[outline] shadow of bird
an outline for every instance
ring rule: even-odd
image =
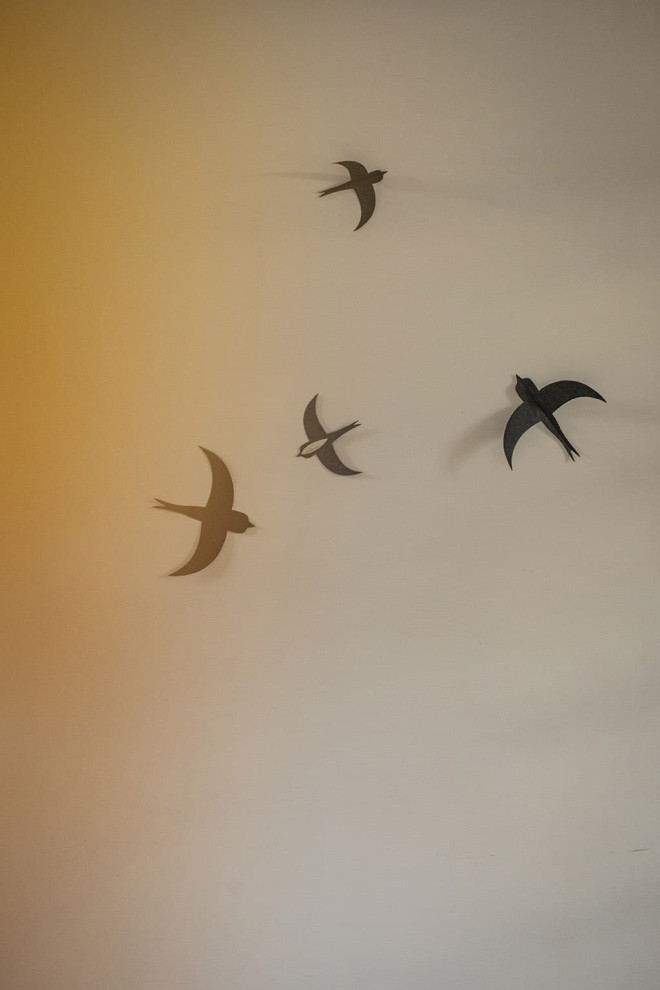
[[[311,180],[321,182],[330,181],[334,180],[334,176],[328,172],[324,173],[310,172],[302,172],[283,171],[279,172],[258,173],[260,177],[269,178],[289,178]]]
[[[502,427],[508,412],[507,407],[489,416],[471,427],[463,434],[450,452],[449,462],[452,469],[457,468],[462,461],[475,454],[483,447],[487,446],[501,435]]]

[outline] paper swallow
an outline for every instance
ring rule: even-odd
[[[591,397],[606,402],[602,396],[585,384],[568,380],[559,381],[545,386],[539,390],[531,379],[516,375],[516,392],[523,401],[510,417],[505,429],[503,441],[505,455],[511,469],[514,449],[518,441],[529,428],[537,423],[543,423],[551,433],[559,439],[572,460],[579,455],[562,431],[553,413],[565,403],[579,397]]]
[[[343,161],[334,163],[346,167],[351,180],[318,193],[321,198],[332,193],[350,189],[354,190],[360,203],[361,211],[361,217],[355,231],[364,226],[374,213],[376,202],[375,192],[373,187],[375,183],[382,181],[386,171],[376,170],[368,173],[365,166],[358,162],[352,161]]]
[[[154,507],[184,514],[202,523],[197,547],[189,561],[169,576],[177,576],[190,574],[200,571],[213,562],[222,549],[228,532],[243,533],[254,525],[245,513],[232,510],[234,491],[232,479],[228,469],[219,456],[205,448],[200,447],[208,459],[212,473],[211,493],[205,507],[179,505],[156,499],[157,503]]]
[[[327,433],[321,425],[316,412],[316,405],[318,394],[309,401],[304,413],[303,420],[304,428],[308,438],[307,442],[301,446],[298,455],[307,458],[317,456],[323,465],[330,471],[339,475],[356,475],[362,473],[349,468],[341,462],[333,447],[334,442],[344,434],[360,425],[360,423],[356,421],[337,430]]]

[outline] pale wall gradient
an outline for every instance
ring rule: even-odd
[[[658,4],[636,0],[392,2],[137,3],[9,3],[3,12],[8,229],[4,368],[3,595],[5,639],[4,985],[10,990],[584,990],[656,990],[659,970],[658,580],[660,221],[658,206]],[[167,579],[195,543],[191,520],[151,511],[151,499],[203,502],[210,476],[198,443],[222,454],[236,478],[237,504],[259,527],[229,540],[220,562],[194,578]],[[540,429],[521,443],[513,476],[504,462],[500,440],[515,371],[544,382],[575,376],[605,393],[609,403],[575,402],[560,417],[582,457],[574,466]],[[317,391],[329,424],[362,420],[342,449],[365,474],[349,481],[295,458],[304,404]],[[351,196],[315,199],[342,157],[389,169],[374,220],[355,236],[356,204]]]

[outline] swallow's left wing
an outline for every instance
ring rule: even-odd
[[[512,460],[514,449],[518,441],[529,428],[539,422],[539,414],[537,408],[531,404],[524,401],[512,414],[507,423],[504,434],[503,442],[504,452],[510,467],[512,468]]]
[[[318,394],[311,399],[306,408],[303,417],[303,425],[309,441],[311,442],[325,439],[327,435],[318,418],[316,411],[316,404]]]
[[[354,230],[357,230],[364,226],[374,213],[376,200],[373,184],[365,167],[361,163],[352,161],[343,161],[335,163],[345,167],[348,171],[361,207],[361,216],[360,221]]]
[[[585,384],[576,381],[564,380],[547,385],[540,390],[540,396],[544,406],[548,412],[553,413],[565,403],[579,397],[591,397],[605,402],[604,397]]]
[[[212,484],[207,507],[218,514],[225,515],[231,510],[234,498],[234,489],[232,479],[228,468],[219,456],[206,448],[200,447],[208,459],[212,473]]]
[[[350,469],[342,463],[335,451],[331,443],[327,443],[316,453],[322,464],[329,470],[335,474],[347,476],[360,474],[362,472]]]

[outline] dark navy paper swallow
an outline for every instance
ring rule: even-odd
[[[327,469],[339,475],[356,475],[362,473],[351,469],[342,463],[334,449],[333,443],[344,434],[360,425],[357,421],[329,433],[325,431],[318,418],[316,411],[316,402],[318,394],[308,404],[304,412],[303,423],[308,441],[301,446],[297,456],[308,458],[316,456]]]
[[[386,173],[385,171],[377,170],[368,173],[365,166],[358,162],[352,161],[343,161],[334,163],[346,167],[350,177],[349,181],[327,189],[318,194],[322,197],[340,191],[352,189],[357,195],[361,209],[361,217],[355,231],[364,226],[374,213],[376,202],[374,184],[381,181]]]
[[[531,379],[516,375],[516,392],[523,401],[511,416],[505,429],[503,443],[505,455],[511,469],[514,449],[518,441],[529,428],[538,423],[545,425],[550,432],[559,439],[572,461],[579,454],[564,434],[553,414],[558,409],[567,402],[579,397],[591,397],[606,402],[600,394],[585,384],[568,380],[560,381],[547,385],[539,390]]]
[[[234,490],[231,476],[226,466],[219,456],[205,448],[200,447],[208,459],[212,473],[211,491],[205,507],[173,504],[156,498],[156,507],[183,514],[197,520],[201,523],[198,545],[189,561],[169,576],[176,576],[191,574],[203,569],[215,560],[224,545],[228,532],[241,533],[254,526],[244,512],[233,511]]]

